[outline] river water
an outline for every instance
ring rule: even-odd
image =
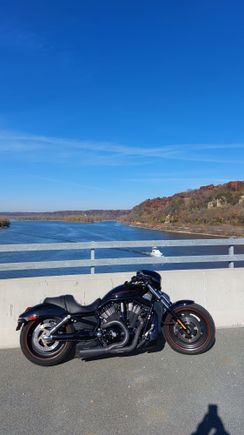
[[[47,221],[12,221],[9,228],[0,230],[0,244],[39,243],[55,243],[76,242],[99,241],[123,241],[146,240],[173,240],[209,238],[209,236],[192,235],[176,233],[170,233],[127,226],[117,222],[109,221],[90,224],[71,223],[67,223],[60,221],[51,222]],[[9,253],[0,253],[0,263],[32,261],[30,262],[40,261],[81,259],[90,258],[90,250],[84,250],[80,251],[76,250],[72,251],[68,250],[64,251],[58,251],[21,252]],[[84,273],[90,273],[90,268],[67,268],[65,269],[31,270],[4,272],[0,272],[0,278],[29,277],[35,276],[58,275]],[[163,252],[166,256],[187,255],[227,254],[227,247],[188,247],[180,248],[164,248]],[[120,257],[148,257],[150,250],[149,248],[124,248],[122,249],[111,249],[107,250],[103,249],[96,250],[96,258],[100,258],[107,257],[111,258]],[[194,263],[196,264],[158,265],[140,265],[139,268],[158,269],[185,269],[217,267],[226,267],[227,263],[210,264],[212,263]],[[119,266],[97,267],[96,272],[102,272],[135,271],[135,266]],[[235,252],[244,253],[244,248],[236,248]]]

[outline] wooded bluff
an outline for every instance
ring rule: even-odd
[[[233,181],[222,185],[213,185],[203,186],[198,189],[178,193],[168,197],[160,197],[153,199],[148,199],[135,207],[122,219],[124,223],[168,231],[177,231],[221,235],[231,235],[244,236],[244,181]]]

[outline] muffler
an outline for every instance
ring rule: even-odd
[[[48,342],[56,341],[65,342],[79,342],[83,340],[86,341],[88,341],[92,339],[95,339],[96,337],[92,331],[90,332],[91,331],[82,332],[84,331],[80,332],[77,332],[61,334],[57,334],[46,336],[43,337],[44,340]]]

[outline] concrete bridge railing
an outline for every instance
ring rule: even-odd
[[[114,287],[129,279],[133,273],[112,273],[94,274],[96,266],[133,265],[137,271],[141,265],[154,265],[155,269],[165,264],[182,263],[213,263],[228,264],[229,268],[214,269],[165,271],[161,272],[164,291],[168,293],[173,301],[181,299],[192,299],[204,306],[211,312],[218,327],[239,326],[244,326],[244,267],[233,268],[236,262],[244,262],[244,254],[235,253],[235,247],[244,245],[244,238],[224,239],[158,240],[130,241],[100,242],[28,244],[14,244],[0,245],[0,252],[6,252],[78,250],[82,251],[81,259],[76,260],[28,262],[19,261],[15,263],[8,262],[0,263],[0,271],[50,269],[72,267],[78,267],[77,272],[84,267],[90,267],[92,275],[82,274],[78,275],[5,279],[0,280],[0,314],[1,318],[0,339],[0,347],[6,348],[18,346],[18,335],[15,331],[18,316],[28,306],[32,306],[42,302],[46,296],[53,296],[70,293],[76,297],[77,301],[83,304],[88,304],[96,298],[101,297]],[[135,257],[135,248],[153,247],[154,245],[160,248],[169,247],[225,247],[226,253],[219,255],[193,255],[153,257],[142,255]],[[96,251],[100,249],[118,249],[118,255],[120,249],[129,248],[127,253],[122,255],[118,258],[96,258]],[[90,258],[84,259],[84,250],[90,252]]]
[[[73,294],[79,303],[88,304],[98,297],[102,297],[113,287],[120,284],[129,279],[134,273],[110,273],[89,275],[83,274],[77,275],[8,279],[0,280],[0,315],[1,319],[0,338],[0,348],[19,347],[19,333],[15,331],[18,316],[28,306],[32,306],[42,302],[46,296],[56,296],[62,294]],[[193,299],[208,309],[214,318],[217,327],[244,326],[244,268],[188,270],[167,271],[161,272],[163,288],[170,296],[173,302],[180,299]]]

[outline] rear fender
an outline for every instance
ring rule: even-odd
[[[40,318],[44,318],[49,317],[51,318],[56,317],[63,317],[67,315],[67,311],[60,307],[53,304],[40,304],[33,307],[28,308],[19,316],[16,330],[19,330],[23,324],[27,324],[28,322],[36,320]]]

